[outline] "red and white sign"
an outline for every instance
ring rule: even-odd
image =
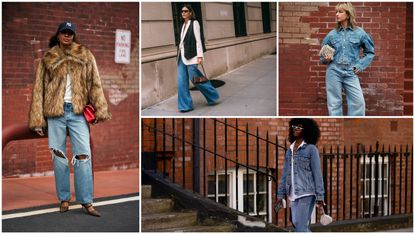
[[[131,40],[131,31],[129,30],[122,30],[118,29],[116,30],[115,51],[115,63],[128,64],[130,63]]]

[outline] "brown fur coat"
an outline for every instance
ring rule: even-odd
[[[47,117],[55,117],[64,115],[64,94],[65,96],[67,74],[71,74],[71,86],[73,110],[75,114],[82,114],[84,106],[90,101],[95,108],[95,115],[98,121],[110,120],[111,116],[103,91],[99,74],[94,56],[88,48],[77,43],[73,43],[70,47],[64,50],[57,45],[53,47],[45,53],[37,68],[32,98],[32,102],[29,115],[29,126],[31,129],[47,127],[46,120]]]

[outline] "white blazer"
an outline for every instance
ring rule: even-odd
[[[181,38],[179,46],[180,46],[180,54],[182,61],[185,65],[197,64],[197,60],[198,56],[203,58],[203,50],[200,33],[200,26],[197,20],[193,20],[193,28],[194,34],[196,41],[197,56],[194,57],[188,60],[184,57],[184,49],[183,42],[191,21],[189,21],[189,23],[183,25],[181,32]]]

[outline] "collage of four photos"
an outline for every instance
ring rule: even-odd
[[[413,232],[413,1],[399,2],[256,2],[162,2],[142,1],[138,2],[2,2],[2,232],[355,232]]]

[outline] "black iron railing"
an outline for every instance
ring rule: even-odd
[[[278,169],[278,148],[285,148],[278,145],[278,139],[275,135],[275,141],[270,141],[268,132],[265,138],[260,137],[258,127],[255,134],[250,132],[247,123],[241,128],[236,118],[233,125],[228,123],[227,119],[222,120],[214,119],[153,119],[151,124],[142,122],[142,127],[153,134],[153,160],[159,162],[154,170],[162,173],[165,177],[169,177],[174,183],[178,182],[184,187],[202,195],[244,212],[258,216],[262,213],[263,218],[270,222],[272,202],[275,198],[270,194],[277,187]],[[229,203],[230,188],[233,190],[233,203]],[[241,145],[240,138],[245,138],[245,144]],[[230,183],[230,170],[234,176]],[[241,194],[243,194],[243,203],[240,203]],[[191,166],[191,173],[185,169]],[[191,131],[185,130],[191,125]],[[232,137],[232,144],[228,141]],[[176,153],[176,146],[180,148]],[[256,184],[254,189],[251,183]],[[192,161],[193,165],[186,162]],[[178,176],[182,181],[177,181]],[[159,143],[160,139],[162,143],[160,147]],[[237,181],[243,181],[242,185]],[[191,182],[187,182],[191,177]],[[175,128],[179,125],[180,129]],[[229,185],[233,184],[232,189]]]
[[[368,148],[363,145],[358,145],[354,150],[353,146],[340,148],[339,146],[335,147],[323,147],[323,175],[325,187],[325,199],[327,202],[327,212],[337,220],[345,220],[376,217],[377,216],[386,216],[390,215],[412,213],[413,187],[413,150],[412,146],[406,145],[405,147],[401,145],[399,151],[395,145],[392,151],[391,146],[387,146],[387,151],[384,145],[380,146],[377,142],[374,147],[371,144]]]
[[[264,137],[260,136],[258,127],[252,132],[247,123],[243,124],[237,119],[148,119],[142,122],[143,134],[152,134],[152,147],[152,155],[156,171],[187,189],[233,208],[285,227],[289,225],[289,212],[287,208],[279,212],[279,216],[271,213],[278,186],[278,180],[281,176],[284,156],[288,148],[286,140],[283,145],[279,145],[277,136],[270,137],[267,130]],[[376,143],[375,147],[369,146],[367,152],[365,146],[360,145],[356,147],[336,146],[323,147],[321,156],[325,189],[326,212],[332,216],[336,221],[367,218],[406,213],[412,213],[413,185],[413,148],[409,146],[385,150]],[[315,220],[318,221],[317,213]]]

